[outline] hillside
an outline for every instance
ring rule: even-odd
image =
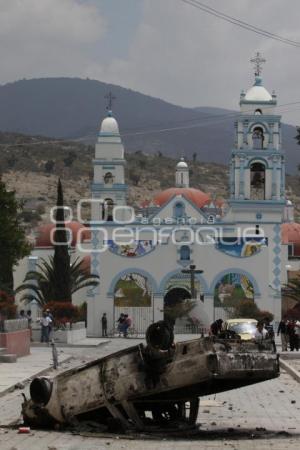
[[[33,137],[16,134],[0,133],[0,173],[10,189],[14,189],[19,199],[23,200],[25,205],[24,220],[28,225],[28,229],[40,222],[49,222],[49,209],[56,203],[56,189],[58,177],[62,179],[64,188],[65,204],[70,206],[76,211],[77,202],[82,198],[90,198],[90,185],[92,178],[92,161],[94,154],[93,146],[71,141],[55,140],[37,136]],[[126,180],[129,185],[129,203],[134,206],[138,206],[146,200],[150,200],[161,190],[174,185],[176,160],[159,154],[153,155],[146,155],[141,152],[125,154],[128,162],[126,170]],[[216,198],[228,198],[228,166],[212,163],[204,163],[200,161],[189,161],[190,173],[190,185],[209,193]],[[298,176],[287,176],[287,197],[295,203],[298,217],[300,216],[300,184]]]
[[[124,143],[128,152],[140,151],[150,154],[161,152],[166,156],[177,158],[182,155],[192,159],[193,153],[197,153],[199,161],[227,164],[233,140],[235,112],[222,109],[205,107],[195,108],[185,108],[127,89],[93,80],[72,78],[47,78],[41,79],[24,80],[0,86],[0,131],[25,133],[31,135],[41,135],[54,138],[73,139],[93,143],[106,109],[105,95],[111,90],[116,98],[114,111],[119,123]],[[287,159],[287,171],[294,174],[299,161],[299,150],[294,139],[296,133],[295,127],[283,124],[283,136]],[[237,105],[239,100],[239,92],[233,92]]]

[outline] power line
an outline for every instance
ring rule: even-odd
[[[197,0],[181,0],[182,2],[194,7],[200,10],[239,27],[255,33],[274,40],[278,41],[282,43],[296,47],[300,48],[300,42],[298,41],[291,40],[280,35],[276,34],[255,26],[224,13],[209,6]]]
[[[194,124],[184,125],[184,123],[191,122],[191,120],[183,121],[182,123],[183,125],[172,127],[161,128],[156,130],[143,130],[135,132],[120,133],[123,137],[130,136],[134,136],[150,134],[158,134],[166,132],[173,131],[196,128],[213,124],[227,120],[236,118],[241,116],[241,112],[236,111],[238,112],[234,112],[221,115],[212,115],[202,119],[191,119],[198,122]],[[295,102],[291,102],[283,104],[277,106],[276,109],[280,109],[287,106],[300,105],[300,100]],[[243,111],[243,115],[248,112],[252,112],[254,110],[250,110],[246,111]],[[287,112],[294,109],[287,109],[283,112]]]

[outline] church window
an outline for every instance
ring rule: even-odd
[[[251,183],[250,196],[251,200],[264,200],[265,198],[265,168],[264,164],[260,163],[253,163],[250,168],[251,178],[250,176]]]
[[[114,203],[112,199],[106,198],[102,206],[102,220],[109,221],[113,221],[113,215]]]
[[[186,245],[182,245],[180,249],[180,260],[183,261],[189,261],[190,259],[190,248]]]
[[[174,214],[175,218],[182,218],[184,216],[185,212],[185,207],[183,203],[179,202],[175,204],[174,210]]]
[[[104,176],[104,183],[107,184],[112,184],[113,182],[113,176],[111,172],[107,172]]]
[[[261,109],[257,109],[254,114],[257,115],[262,115],[262,110]]]
[[[252,134],[253,144],[253,149],[263,149],[264,139],[264,133],[262,128],[260,127],[255,127]]]

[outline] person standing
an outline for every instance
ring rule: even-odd
[[[222,327],[223,321],[222,319],[217,319],[216,321],[211,324],[210,329],[210,335],[216,336],[222,331]]]
[[[124,337],[127,338],[128,334],[128,329],[132,324],[132,320],[127,313],[126,315],[125,313],[124,318],[125,318],[124,323]]]
[[[30,338],[31,342],[33,340],[32,337],[32,315],[31,310],[27,310],[26,315],[28,322],[28,327],[30,331]]]
[[[295,323],[295,333],[297,341],[296,344],[296,350],[299,351],[300,341],[300,322],[298,319]]]
[[[49,343],[49,326],[52,322],[52,321],[45,311],[43,314],[43,316],[40,320],[41,328],[41,340],[42,344],[44,342]]]
[[[276,352],[275,335],[273,326],[271,323],[271,322],[270,318],[266,317],[264,320],[264,328],[266,329],[267,333],[267,338],[271,340],[274,352]]]
[[[290,351],[294,351],[294,349],[299,350],[299,346],[298,337],[296,334],[296,321],[294,320],[290,320],[288,324],[287,328],[289,339]]]
[[[121,313],[117,321],[117,328],[119,333],[119,337],[122,335],[120,334],[124,332],[124,327],[125,317],[123,313]]]
[[[49,317],[50,320],[49,325],[49,339],[50,339],[52,334],[54,322],[54,318],[50,310],[51,309],[46,309],[46,313],[47,317]]]
[[[102,337],[107,337],[107,318],[106,313],[103,313],[101,320],[102,330]]]
[[[287,321],[284,317],[279,323],[277,331],[277,337],[280,334],[281,339],[282,351],[287,351],[288,340],[287,325]]]
[[[268,333],[266,329],[264,327],[264,323],[262,322],[258,322],[257,324],[257,328],[254,337],[254,339],[257,344],[261,344],[267,339]]]

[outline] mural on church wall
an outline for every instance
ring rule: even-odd
[[[113,240],[109,240],[105,243],[109,246],[108,247],[111,252],[117,254],[118,256],[133,257],[140,257],[145,255],[154,249],[155,247],[153,244],[152,240],[135,240],[132,244],[124,245],[120,245],[116,244]]]
[[[251,282],[246,275],[241,274],[237,273],[228,273],[216,284],[214,292],[214,306],[233,307],[237,305],[242,301],[245,300],[254,300],[254,290],[253,286]]]
[[[250,257],[254,255],[259,253],[262,249],[264,247],[268,245],[268,238],[262,237],[236,238],[238,237],[226,237],[221,239],[216,242],[216,247],[218,250],[223,252],[230,256],[241,257]]]
[[[139,274],[135,273],[131,273],[123,276],[119,279],[115,287],[114,296],[114,306],[126,308],[127,307],[150,307],[152,299],[152,291],[151,286],[147,278]]]

